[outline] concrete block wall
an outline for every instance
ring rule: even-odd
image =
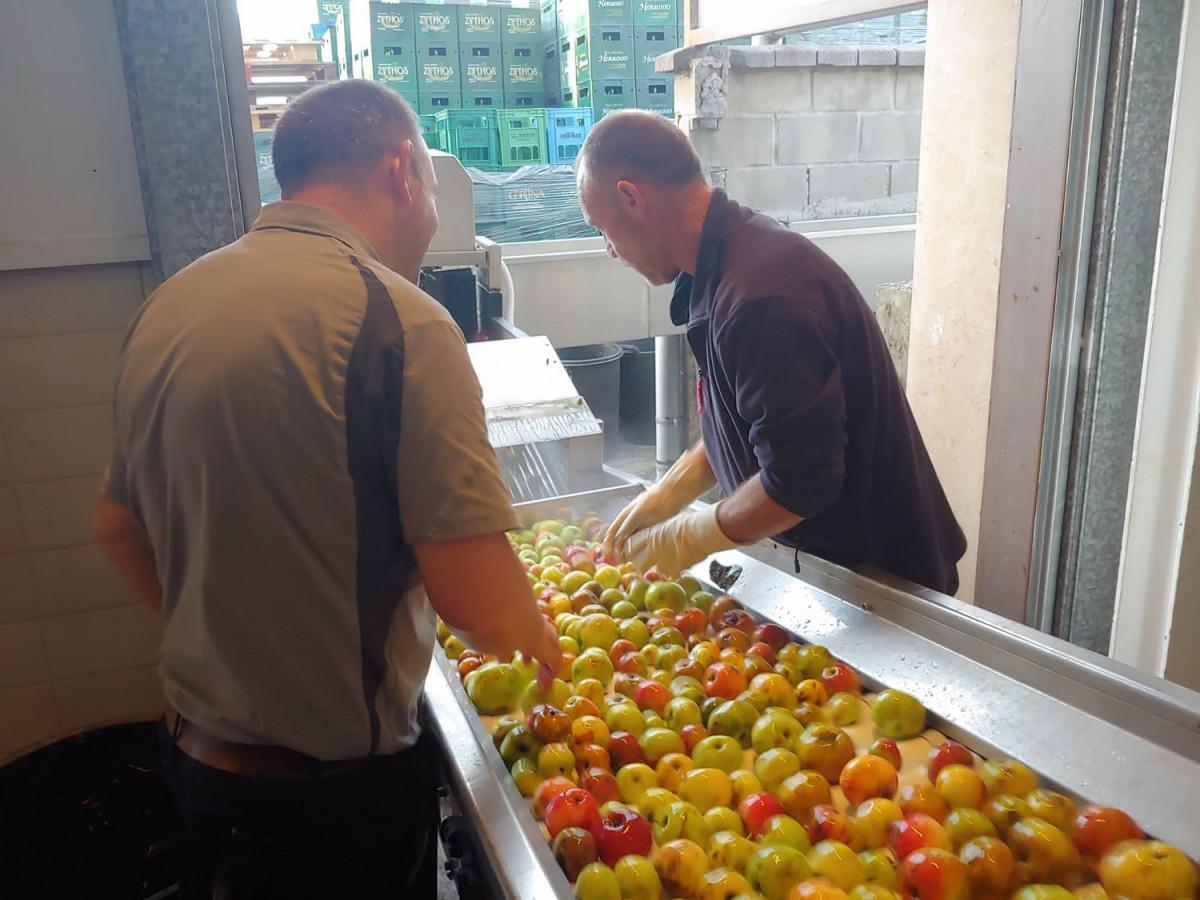
[[[923,47],[813,47],[772,45],[710,49],[707,58],[680,57],[676,73],[676,108],[715,185],[722,186],[736,199],[788,222],[828,217],[915,212],[924,56]]]
[[[90,542],[88,522],[112,442],[111,399],[117,356],[126,328],[146,293],[143,268],[134,264],[0,272],[0,762],[53,739],[105,723],[153,718],[163,706],[155,662],[162,629],[159,616],[141,603],[123,583],[99,547]]]

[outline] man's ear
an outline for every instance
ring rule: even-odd
[[[619,180],[616,185],[617,199],[618,206],[626,212],[640,219],[645,218],[647,211],[647,196],[636,183],[626,180]]]
[[[388,167],[387,174],[391,188],[406,205],[411,204],[413,200],[413,189],[412,180],[420,177],[415,169],[414,146],[412,140],[404,140],[398,144],[388,156]]]

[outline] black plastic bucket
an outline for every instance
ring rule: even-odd
[[[593,414],[604,423],[604,440],[606,452],[613,450],[619,442],[620,400],[620,364],[624,350],[613,343],[600,344],[558,349],[557,353],[580,395],[584,398]]]
[[[625,441],[637,445],[654,445],[656,440],[655,417],[655,354],[653,337],[622,344],[623,353],[620,363],[620,434]]]

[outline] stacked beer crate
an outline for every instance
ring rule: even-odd
[[[680,46],[682,0],[541,0],[549,106],[590,107],[597,119],[614,110],[628,108],[648,109],[672,118],[674,112],[673,77],[654,72],[654,58]]]

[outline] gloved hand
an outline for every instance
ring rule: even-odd
[[[636,569],[644,570],[652,565],[666,577],[676,577],[686,568],[714,553],[740,546],[724,534],[717,523],[717,504],[698,511],[685,511],[665,521],[636,532],[628,539],[626,556]]]
[[[632,534],[667,520],[716,484],[716,478],[704,454],[693,449],[683,454],[661,479],[624,507],[609,527],[603,539],[604,559],[613,559],[628,551],[624,544]]]

